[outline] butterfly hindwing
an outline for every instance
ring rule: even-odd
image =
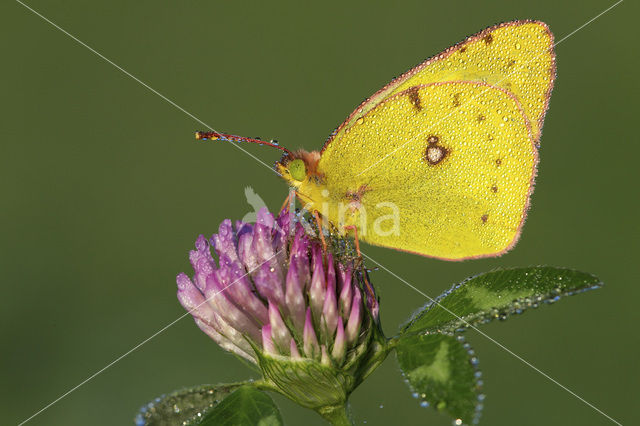
[[[326,213],[332,223],[341,224],[355,222],[359,229],[361,239],[370,243],[445,259],[459,259],[497,255],[511,247],[516,241],[526,213],[537,161],[537,153],[530,121],[515,96],[503,89],[484,83],[459,81],[415,86],[385,99],[343,132],[324,150],[317,169],[325,178],[324,187],[328,192],[330,209]]]

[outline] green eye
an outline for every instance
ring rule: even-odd
[[[296,159],[290,162],[288,167],[290,174],[292,178],[298,181],[303,181],[306,177],[306,167],[304,161],[301,159]]]

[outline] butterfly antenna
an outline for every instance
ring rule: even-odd
[[[204,141],[207,140],[227,142],[247,142],[272,147],[280,150],[288,154],[291,154],[291,152],[285,148],[278,145],[277,140],[264,141],[259,138],[250,138],[239,136],[221,133],[213,131],[209,132],[203,131],[199,131],[195,133],[195,139]]]

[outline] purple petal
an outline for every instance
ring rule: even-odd
[[[221,268],[215,272],[215,276],[219,284],[224,290],[226,296],[232,302],[260,324],[264,324],[268,323],[268,315],[267,308],[262,300],[259,299],[254,292],[247,276],[248,275],[238,261],[232,261],[223,254],[220,259]]]
[[[354,288],[354,296],[350,314],[346,328],[345,333],[347,344],[349,347],[353,344],[358,340],[360,329],[361,324],[362,306],[362,298],[360,290],[358,288]]]
[[[211,329],[204,330],[202,326],[200,327],[217,342],[222,345],[217,339],[216,335],[220,335],[240,349],[247,353],[253,352],[250,346],[242,334],[232,327],[219,316],[201,293],[196,288],[188,277],[184,273],[177,276],[178,288],[178,298],[183,307],[194,316],[196,323],[205,325]],[[211,331],[215,331],[215,334]]]
[[[351,269],[350,267],[345,270],[341,270],[340,275],[341,286],[341,290],[338,305],[339,303],[339,311],[344,321],[347,321],[350,313],[353,295],[353,285],[351,278]]]
[[[286,352],[290,344],[292,337],[287,327],[284,322],[278,309],[270,300],[269,303],[269,323],[271,326],[271,331],[273,339],[278,348],[280,348],[282,352]]]
[[[207,282],[207,286],[205,292],[205,296],[208,302],[221,317],[234,328],[242,333],[247,335],[257,342],[261,340],[260,330],[257,323],[252,320],[245,314],[234,304],[230,301],[225,293],[225,287],[221,285],[214,276],[210,276]]]
[[[262,207],[257,213],[257,218],[256,223],[259,224],[263,225],[271,229],[274,227],[275,221],[273,216],[266,207]]]
[[[292,338],[290,342],[290,355],[293,360],[298,360],[302,359],[301,355],[300,354],[296,343],[294,339]]]
[[[276,220],[276,225],[275,227],[277,232],[276,245],[279,248],[285,247],[286,244],[290,236],[291,230],[291,225],[293,213],[286,210],[283,210],[279,215]]]
[[[331,360],[328,353],[326,346],[324,344],[322,345],[321,346],[321,364],[325,365],[326,366],[331,366]]]
[[[285,302],[285,297],[282,278],[279,276],[278,272],[267,263],[262,263],[256,270],[253,275],[253,281],[258,292],[264,299],[273,300],[277,305],[282,306]]]
[[[304,329],[303,334],[303,349],[307,358],[320,358],[320,350],[315,332],[313,325],[311,311],[309,307],[306,313],[306,317]]]
[[[323,307],[326,290],[326,283],[322,257],[322,251],[319,244],[314,244],[312,248],[313,275],[312,276],[309,292],[309,301],[315,319],[319,322]]]
[[[379,317],[379,304],[373,288],[370,283],[368,273],[363,267],[363,278],[366,282],[365,283],[365,291],[366,301],[367,307],[372,316],[377,321]]]
[[[219,333],[211,326],[207,323],[197,318],[196,317],[195,321],[199,328],[204,332],[226,351],[232,352],[252,362],[256,362],[255,358],[248,354],[254,352],[248,344],[249,353],[248,351],[242,349],[228,339],[224,336]]]
[[[196,241],[196,250],[190,251],[189,256],[194,272],[194,284],[202,291],[204,291],[207,277],[216,269],[215,264],[210,252],[207,239],[201,234]]]
[[[309,250],[310,242],[308,237],[304,232],[304,228],[298,227],[295,237],[290,250],[289,265],[295,265],[296,269],[301,280],[301,287],[303,290],[307,290],[310,284],[311,278],[309,264]]]
[[[242,228],[245,231],[241,233],[238,230],[238,255],[241,261],[248,272],[252,273],[256,269],[259,264],[257,254],[251,250],[253,238],[253,227],[247,224]]]
[[[262,340],[262,344],[264,352],[270,355],[279,355],[275,347],[272,337],[271,329],[271,325],[268,324],[263,326],[261,330]]]
[[[216,316],[215,312],[211,306],[207,303],[203,294],[195,286],[186,274],[182,273],[178,275],[176,280],[178,288],[177,297],[182,306],[193,316],[211,324],[215,322]]]
[[[253,238],[251,249],[257,256],[258,264],[266,261],[270,261],[275,257],[275,253],[272,242],[271,227],[264,225],[260,223],[256,223],[254,227]]]
[[[372,316],[375,320],[379,320],[379,304],[377,298],[373,295],[367,293],[367,306]]]
[[[251,223],[246,223],[239,220],[235,222],[235,229],[237,238],[238,238],[248,232],[250,233],[253,231],[253,227]]]
[[[332,351],[332,357],[339,366],[344,359],[346,352],[346,342],[344,328],[342,318],[338,317],[337,329]]]
[[[276,252],[273,246],[271,228],[269,224],[273,225],[273,216],[262,216],[258,215],[258,222],[254,225],[253,236],[250,250],[255,254],[257,263],[254,268],[255,270],[265,264],[269,266],[269,270],[274,274],[280,282],[283,282],[284,276],[283,266],[285,265],[286,253],[286,249]]]
[[[285,304],[280,306],[285,306],[296,330],[301,333],[303,330],[305,319],[306,301],[303,293],[304,283],[308,278],[308,274],[300,273],[300,268],[297,262],[291,262],[286,279],[286,285]]]
[[[214,234],[211,239],[219,258],[225,257],[234,261],[238,261],[236,242],[236,238],[233,230],[231,220],[226,219],[219,226],[218,234]]]
[[[333,259],[330,253],[327,253],[327,260],[328,269],[327,274],[327,283],[326,294],[323,306],[321,320],[320,324],[322,325],[325,341],[329,341],[332,340],[338,321],[338,312],[336,294],[336,286],[335,271],[333,265]]]
[[[236,346],[247,353],[252,354],[254,352],[251,346],[247,340],[247,337],[239,331],[228,324],[223,318],[216,314],[214,323],[205,322]],[[254,339],[254,343],[258,343],[260,342]]]

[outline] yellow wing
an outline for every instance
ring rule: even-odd
[[[335,225],[357,225],[360,239],[374,244],[450,260],[499,255],[510,248],[516,241],[525,217],[537,163],[537,151],[529,120],[515,96],[507,91],[485,83],[471,82],[446,82],[416,86],[387,98],[342,132],[337,139],[326,147],[318,163],[318,173],[325,178],[319,183],[308,181],[298,189],[324,215]]]
[[[544,117],[555,78],[555,58],[553,36],[546,24],[538,21],[522,20],[505,23],[488,28],[422,63],[394,80],[363,102],[332,135],[327,142],[325,148],[334,140],[339,139],[345,130],[386,98],[417,85],[448,81],[470,81],[485,82],[509,91],[517,98],[530,121],[534,140],[539,140]]]

